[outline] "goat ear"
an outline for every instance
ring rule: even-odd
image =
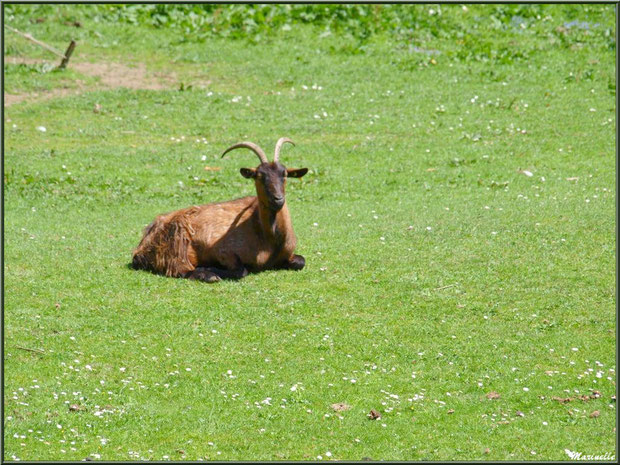
[[[246,178],[250,179],[251,178],[255,178],[256,176],[256,171],[255,169],[245,168],[241,168],[240,171],[241,175]]]
[[[301,178],[302,177],[308,172],[308,168],[302,168],[300,169],[287,169],[287,177]]]

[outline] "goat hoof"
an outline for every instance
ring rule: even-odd
[[[212,283],[221,281],[221,279],[218,275],[214,274],[209,275],[211,276],[205,277],[207,278],[203,280],[208,283]]]
[[[305,265],[305,258],[299,255],[295,255],[290,259],[289,264],[289,268],[297,271],[303,269]]]
[[[190,279],[204,281],[202,282],[212,283],[217,282],[222,280],[217,274],[212,272],[207,269],[196,269],[189,274],[188,278]]]

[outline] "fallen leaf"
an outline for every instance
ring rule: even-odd
[[[490,449],[488,448],[487,447],[484,451],[484,454],[488,454],[490,453]]]
[[[331,405],[331,408],[337,412],[349,410],[351,407],[345,403],[335,403]]]
[[[600,416],[600,411],[596,410],[594,411],[589,415],[591,419],[592,418],[596,418]]]
[[[456,411],[453,409],[451,409],[447,411],[448,414],[452,414]]]
[[[492,391],[486,394],[487,399],[498,399],[502,396],[500,394],[494,391]]]
[[[436,171],[436,168],[429,168],[425,171],[430,172]]]
[[[576,181],[580,178],[578,177],[569,177],[565,179],[568,181]]]
[[[99,103],[95,103],[93,110],[94,113],[100,113],[102,108],[102,107]]]
[[[566,403],[571,402],[576,399],[580,399],[584,402],[601,397],[601,395],[599,391],[593,391],[593,394],[589,395],[583,395],[575,397],[568,397],[564,398],[560,397],[552,397],[552,400],[557,401],[561,403]]]
[[[520,417],[524,417],[525,415],[524,413],[520,411],[516,411],[515,415]]]
[[[216,167],[206,166],[205,165],[204,170],[209,171],[217,171],[221,170],[221,167]]]
[[[377,420],[377,419],[381,418],[381,414],[377,411],[373,409],[371,409],[371,410],[367,416],[372,420]]]
[[[71,404],[69,407],[69,411],[81,411],[85,408],[77,404]]]

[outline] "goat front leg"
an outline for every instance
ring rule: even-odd
[[[283,264],[282,268],[287,269],[294,270],[298,271],[304,268],[305,264],[305,259],[303,256],[299,255],[293,255]]]
[[[225,269],[214,267],[208,267],[204,269],[215,274],[222,279],[241,279],[248,275],[249,271],[246,269],[238,255],[234,254],[232,257],[228,257],[220,262],[226,267]]]
[[[182,275],[184,278],[203,281],[204,282],[211,283],[221,281],[221,279],[219,275],[208,269],[203,267],[198,267],[193,270],[185,273]]]

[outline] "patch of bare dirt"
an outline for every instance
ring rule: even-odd
[[[59,88],[48,91],[16,94],[12,94],[4,93],[4,105],[5,107],[25,101],[43,101],[55,98],[60,98],[72,95],[78,95],[84,92],[84,89],[79,88],[77,89]]]
[[[339,412],[349,410],[351,407],[345,403],[341,403],[336,403],[331,405],[331,408],[336,411]]]
[[[161,73],[148,75],[145,63],[138,63],[133,66],[129,66],[118,63],[74,63],[71,67],[78,72],[87,75],[100,78],[100,82],[104,87],[113,88],[122,87],[134,89],[142,89],[159,90],[169,88],[176,83],[176,77],[174,73],[167,74]]]
[[[27,96],[25,95],[17,95],[4,93],[4,106],[7,107],[13,104],[19,103],[24,100],[25,100]]]
[[[87,87],[82,81],[77,81],[78,89],[59,88],[36,93],[4,94],[4,103],[5,107],[25,101],[40,101],[58,97],[77,94],[93,90],[121,88],[156,90],[167,89],[174,87],[179,84],[175,72],[164,73],[164,72],[149,73],[144,63],[129,65],[118,63],[77,62],[69,62],[68,68],[75,70],[79,73],[100,79],[98,83]],[[39,64],[50,63],[49,61],[24,57],[5,57],[4,64]]]

